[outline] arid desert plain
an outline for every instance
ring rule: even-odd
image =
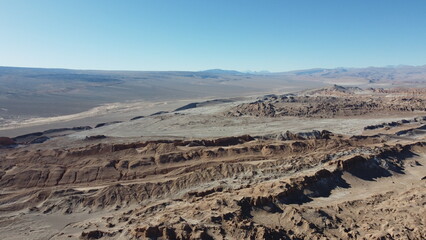
[[[219,69],[199,72],[119,72],[54,69],[0,68],[0,135],[0,239],[308,239],[426,239],[426,67],[399,66],[383,68],[315,69],[278,73],[244,73]]]

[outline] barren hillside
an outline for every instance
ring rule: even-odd
[[[190,104],[173,111],[138,117],[127,121],[83,128],[54,129],[12,138],[1,138],[0,156],[0,236],[5,239],[426,239],[425,209],[426,199],[426,122],[423,89],[363,89],[334,86],[326,88],[280,96],[272,95],[260,97],[251,102],[246,100],[213,101]],[[293,131],[277,123],[289,121],[293,119]],[[302,127],[308,123],[313,130]],[[353,124],[353,130],[347,130]]]

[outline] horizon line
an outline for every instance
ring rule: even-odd
[[[377,68],[386,68],[409,67],[422,67],[426,66],[426,64],[418,65],[399,64],[395,65],[376,66],[354,67],[345,67],[341,66],[337,67],[322,67],[302,68],[290,70],[275,71],[263,70],[244,70],[244,71],[232,69],[216,68],[211,68],[200,70],[141,70],[119,69],[101,69],[83,68],[51,67],[47,67],[25,66],[14,66],[0,65],[0,68],[21,68],[30,69],[63,70],[86,71],[93,71],[116,72],[202,72],[215,70],[220,71],[234,71],[242,73],[268,73],[272,74],[277,73],[281,73],[294,72],[308,70],[318,70],[323,69],[323,70],[346,69],[354,69]]]

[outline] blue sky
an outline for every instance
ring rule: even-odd
[[[216,68],[241,70],[256,70],[282,71],[322,67],[330,68],[399,65],[426,65],[426,1],[366,0],[305,1],[267,0],[204,0],[133,0],[0,0],[0,66],[12,66],[120,70],[200,70]]]

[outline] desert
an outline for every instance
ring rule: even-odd
[[[0,226],[2,238],[7,239],[333,239],[425,239],[426,170],[426,90],[421,87],[356,87],[327,84],[329,86],[263,95],[203,100],[187,103],[179,101],[180,107],[144,115],[135,115],[119,121],[111,115],[109,121],[85,126],[52,129],[15,136],[6,136],[1,139],[0,184],[2,189],[0,199]]]
[[[366,1],[313,0],[295,1],[211,0],[132,0],[124,1],[102,0],[0,0],[0,240],[348,240],[426,240],[426,0]]]

